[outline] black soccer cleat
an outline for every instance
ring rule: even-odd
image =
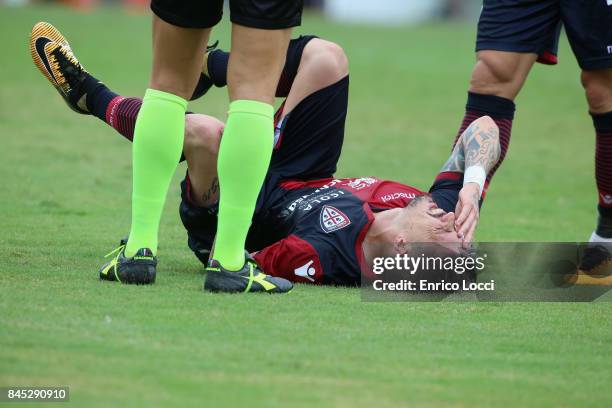
[[[125,248],[124,240],[122,240],[121,245],[116,249],[107,255],[107,257],[117,253],[117,255],[110,261],[103,265],[99,271],[99,276],[101,280],[116,281],[123,283],[140,285],[151,284],[155,283],[157,259],[153,254],[151,250],[147,248],[139,249],[133,257],[126,257],[124,252]]]
[[[218,261],[211,259],[207,268],[204,286],[204,290],[209,292],[242,293],[256,292],[267,293],[287,293],[292,290],[293,284],[289,281],[283,278],[270,276],[263,273],[253,258],[247,252],[245,264],[241,270],[237,271],[229,271],[222,267]]]
[[[192,96],[190,99],[192,101],[200,98],[206,94],[209,91],[213,84],[213,82],[211,78],[203,72],[201,72],[200,77],[197,84]],[[213,51],[217,48],[219,42],[217,40],[214,44],[207,46],[206,53],[207,56]],[[207,64],[207,58],[206,61]]]
[[[30,39],[30,50],[33,61],[40,71],[55,88],[70,108],[74,111],[81,114],[90,114],[85,103],[84,81],[90,76],[74,55],[67,40],[57,29],[47,22],[39,22],[32,28]]]
[[[600,274],[609,275],[608,270],[612,261],[612,256],[609,251],[605,246],[600,244],[601,245],[589,245],[585,248],[580,261],[579,269],[588,274],[596,275]]]

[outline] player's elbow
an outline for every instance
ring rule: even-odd
[[[335,83],[349,74],[349,64],[348,59],[343,49],[340,45],[329,41],[318,39],[313,39],[308,45],[305,51],[304,56],[306,64],[316,68],[317,75],[326,82]]]
[[[476,119],[474,123],[477,124],[480,129],[486,130],[489,134],[494,134],[497,139],[499,138],[499,129],[496,123],[490,116],[486,115]]]
[[[186,115],[186,121],[184,147],[185,151],[202,153],[206,153],[214,157],[218,154],[221,136],[224,128],[224,124],[215,118],[204,115]]]

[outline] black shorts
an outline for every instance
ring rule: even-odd
[[[303,0],[230,0],[230,18],[233,23],[253,28],[268,29],[284,29],[301,25],[301,17],[303,5]],[[210,28],[214,26],[221,20],[223,12],[223,0],[151,0],[151,9],[157,16],[166,22],[173,25],[186,28]]]
[[[495,50],[538,54],[541,58],[541,62],[555,63],[561,26],[565,27],[570,44],[581,68],[585,70],[592,70],[612,68],[612,1],[608,0],[484,0],[478,27],[476,50]]]
[[[268,217],[268,210],[284,198],[285,190],[278,188],[279,182],[289,179],[309,180],[332,177],[336,170],[344,139],[344,127],[348,104],[349,77],[314,93],[300,102],[281,124],[281,130],[273,152],[267,176],[258,199],[252,225],[247,238],[246,248],[250,251],[259,250],[283,238],[281,229],[277,228]],[[216,232],[217,208],[202,208],[195,205],[191,197],[189,178],[187,177],[181,184],[182,192],[182,201],[180,207],[180,216],[188,234],[188,245],[202,262],[206,263]],[[276,113],[278,118],[283,107]]]

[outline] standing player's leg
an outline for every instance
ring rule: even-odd
[[[582,81],[585,91],[596,134],[595,174],[599,198],[598,208],[599,216],[597,227],[589,241],[596,242],[606,241],[612,243],[612,69],[604,69],[606,70],[582,71]],[[609,64],[612,65],[612,59]]]
[[[273,100],[282,69],[291,33],[291,29],[273,30],[255,29],[233,24],[232,33],[232,50],[229,61],[228,82],[230,101],[229,115],[220,148],[218,163],[218,170],[222,197],[220,201],[218,230],[213,257],[225,268],[232,271],[238,271],[244,267],[244,246],[257,198],[267,171],[273,147]]]
[[[612,241],[612,4],[608,2],[578,2],[562,0],[561,7],[563,22],[573,51],[582,70],[581,78],[589,108],[593,121],[596,133],[596,169],[595,173],[599,198],[598,210],[599,216],[597,227],[591,237],[591,242]]]
[[[477,51],[477,61],[472,73],[464,117],[454,142],[453,148],[463,133],[474,120],[486,115],[490,116],[496,123],[500,130],[501,156],[496,166],[488,173],[483,194],[483,200],[489,184],[495,173],[503,161],[509,146],[515,109],[514,100],[522,88],[533,65],[537,59],[537,55],[533,53],[526,53],[489,50]],[[444,178],[444,173],[439,176]]]
[[[460,136],[476,118],[487,115],[493,119],[498,127],[501,148],[500,161],[487,173],[480,204],[484,198],[490,182],[504,159],[509,146],[515,109],[514,99],[520,91],[533,65],[540,56],[540,62],[550,62],[550,57],[554,57],[559,32],[561,15],[558,0],[546,0],[535,2],[528,0],[509,2],[498,0],[485,0],[478,25],[477,49],[477,61],[472,74],[465,115],[455,139],[455,145]],[[456,172],[448,171],[439,174],[437,181],[452,183],[462,179],[463,175]],[[465,233],[466,226],[462,221],[462,216],[458,214],[456,226],[459,232]],[[461,199],[456,209],[470,209],[472,202],[463,203]]]
[[[477,61],[472,74],[464,118],[455,139],[455,144],[460,136],[474,120],[487,114],[495,121],[500,131],[501,156],[496,166],[489,172],[485,186],[485,193],[492,178],[505,157],[509,145],[515,109],[514,100],[522,88],[529,73],[536,60],[546,63],[556,62],[555,57],[557,41],[560,25],[560,8],[557,0],[546,0],[535,2],[528,0],[519,0],[511,3],[499,0],[485,0],[479,21],[476,46],[477,54]],[[456,175],[442,173],[439,178],[456,178]]]
[[[269,166],[273,145],[273,100],[284,62],[291,34],[291,28],[300,24],[302,0],[268,2],[261,4],[257,1],[232,0],[230,4],[232,25],[232,44],[228,72],[228,84],[230,100],[229,114],[220,147],[218,162],[218,171],[221,194],[219,209],[218,229],[213,256],[215,262],[211,262],[206,278],[205,289],[212,291],[237,291],[233,284],[236,279],[230,275],[232,271],[243,273],[253,265],[245,260],[244,247],[257,199]],[[252,290],[250,278],[245,291]],[[283,288],[276,287],[273,291],[278,291]],[[223,281],[229,282],[227,289]],[[268,292],[266,284],[262,288]]]
[[[157,250],[158,228],[169,184],[182,151],[186,105],[191,96],[201,70],[203,54],[209,37],[210,29],[189,29],[173,26],[154,15],[153,20],[153,60],[152,77],[136,122],[133,153],[133,174],[132,225],[128,242],[125,249],[125,256],[131,257],[142,248],[150,249],[155,254]]]
[[[153,20],[153,60],[152,77],[136,122],[134,137],[133,164],[132,224],[128,241],[124,251],[124,258],[133,258],[138,252],[139,258],[156,256],[159,224],[169,184],[182,152],[186,106],[196,84],[201,69],[204,50],[210,33],[210,29],[189,29],[173,26],[154,15]]]
[[[155,14],[153,18],[153,57],[151,81],[146,93],[135,125],[133,155],[132,222],[128,241],[124,248],[119,247],[117,256],[101,268],[101,276],[114,274],[117,279],[131,283],[152,283],[155,278],[157,244],[159,224],[169,184],[182,152],[187,101],[191,97],[201,71],[203,58],[211,28],[221,19],[222,2],[174,2],[166,0],[152,1],[151,6]]]

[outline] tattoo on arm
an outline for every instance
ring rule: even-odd
[[[219,197],[218,198],[219,186],[219,181],[217,177],[214,177],[211,184],[210,188],[203,194],[202,199],[204,205],[207,206],[214,204],[218,201]]]
[[[464,172],[465,158],[464,149],[462,143],[458,141],[453,150],[450,156],[442,168],[440,172]]]
[[[474,128],[468,137],[464,138],[462,142],[465,153],[465,168],[472,166],[478,165],[483,167],[487,173],[493,168],[499,159],[501,153],[501,149],[499,139],[499,131],[495,123],[484,127],[478,122],[472,125]]]
[[[487,173],[493,168],[499,159],[501,153],[501,149],[499,141],[499,131],[496,125],[492,124],[487,125],[483,125],[482,121],[477,120],[470,125],[462,135],[449,158],[443,167],[441,171],[455,171],[462,172],[468,167],[476,165],[482,166]]]

